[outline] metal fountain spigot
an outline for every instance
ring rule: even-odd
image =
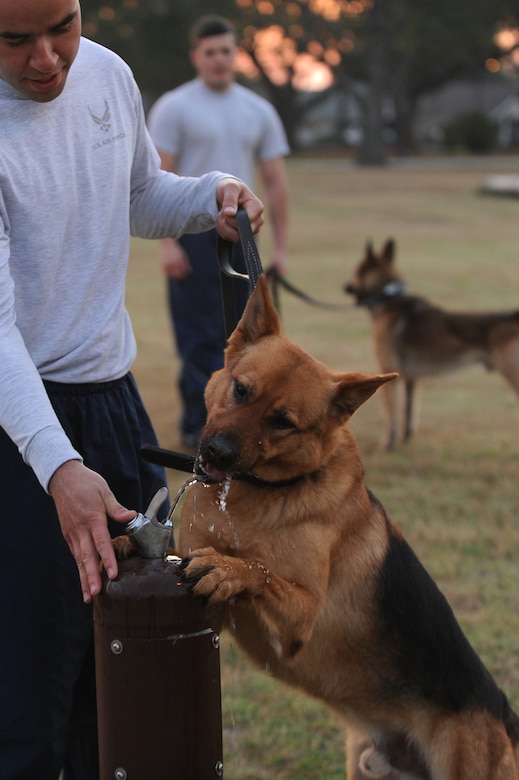
[[[156,493],[144,514],[140,513],[126,525],[126,530],[135,542],[141,556],[145,558],[161,558],[165,556],[171,540],[172,528],[172,523],[169,516],[163,524],[157,518],[157,513],[169,494],[167,487],[162,487]]]

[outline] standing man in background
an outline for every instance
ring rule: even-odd
[[[199,176],[215,168],[228,171],[252,186],[257,168],[262,182],[267,213],[273,232],[273,246],[270,263],[282,275],[286,269],[286,253],[288,226],[288,185],[283,157],[290,152],[280,118],[269,102],[235,82],[235,62],[237,51],[235,28],[229,21],[217,16],[205,16],[197,22],[191,31],[191,60],[198,74],[197,78],[163,95],[152,107],[148,121],[150,133],[160,155],[163,169],[187,176]],[[206,233],[161,241],[161,262],[168,279],[169,305],[177,348],[182,362],[179,384],[183,407],[180,425],[183,446],[189,450],[197,448],[206,413],[203,395],[206,384],[212,373],[222,367],[226,340],[222,309],[218,265],[216,261],[216,231],[212,230]],[[238,282],[237,298],[241,292],[240,308],[245,307],[248,291],[246,284]]]

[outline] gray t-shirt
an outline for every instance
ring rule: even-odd
[[[152,107],[147,118],[150,134],[157,148],[177,158],[176,172],[181,175],[198,176],[214,169],[228,171],[246,182],[251,188],[254,184],[255,167],[258,162],[272,159],[289,154],[289,148],[281,121],[270,103],[247,88],[235,83],[228,90],[217,92],[207,87],[201,79],[197,78],[163,95]]]
[[[136,354],[135,340],[123,300],[131,234],[149,238],[160,238],[213,228],[217,211],[215,188],[222,174],[212,173],[201,179],[183,179],[160,170],[159,158],[146,129],[140,93],[127,65],[112,52],[83,38],[62,95],[47,103],[33,102],[0,79],[0,363],[3,377],[0,383],[0,422],[46,489],[53,472],[68,459],[78,458],[52,410],[40,377],[60,382],[101,382],[119,378],[129,371]]]

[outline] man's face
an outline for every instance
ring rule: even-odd
[[[237,49],[233,33],[226,33],[220,35],[210,36],[202,39],[198,42],[196,47],[191,53],[192,62],[204,83],[211,89],[218,91],[224,91],[230,86],[234,79],[234,67]]]
[[[32,100],[39,102],[48,102],[60,95],[64,87],[68,73],[77,53],[81,32],[81,20],[79,0],[0,0],[0,78]]]

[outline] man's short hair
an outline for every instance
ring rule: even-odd
[[[195,23],[191,29],[190,38],[191,44],[194,49],[200,40],[208,37],[226,34],[231,34],[236,37],[236,30],[232,22],[222,17],[215,15],[207,15],[202,17]]]

